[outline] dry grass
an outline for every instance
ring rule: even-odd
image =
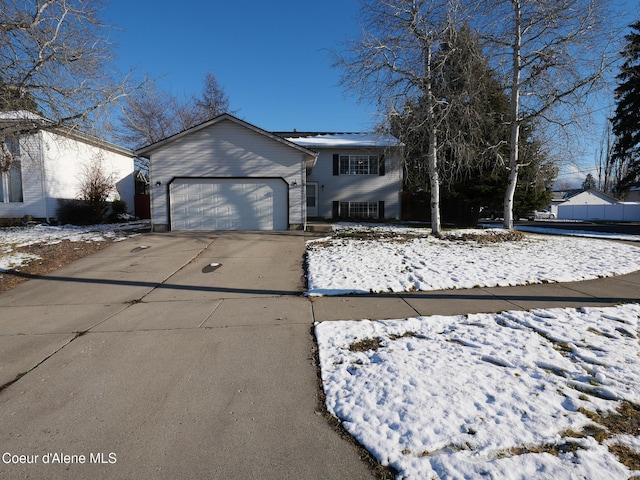
[[[41,260],[34,260],[29,263],[18,268],[18,269],[0,273],[0,293],[11,289],[28,280],[29,277],[45,275],[61,268],[69,264],[82,257],[92,254],[105,248],[113,242],[111,240],[96,242],[72,242],[68,240],[63,241],[55,244],[44,244],[44,243],[15,248],[16,252],[29,253],[41,257]]]
[[[604,428],[604,430],[594,426],[590,426],[585,427],[585,433],[594,437],[599,443],[617,434],[622,435],[640,436],[640,405],[624,401],[616,408],[616,413],[610,413],[605,415],[599,412],[595,412],[582,408],[578,410],[585,415],[591,420]],[[619,444],[613,444],[608,446],[609,451],[615,455],[620,462],[632,470],[640,470],[640,454],[627,446]]]
[[[598,412],[594,412],[581,408],[580,412],[587,416],[591,420],[606,428],[612,434],[624,434],[636,436],[640,436],[640,405],[624,401],[616,408],[616,413],[610,413],[605,415]]]
[[[519,231],[513,230],[492,230],[490,231],[474,232],[472,231],[459,234],[447,233],[446,232],[442,235],[442,239],[454,241],[474,242],[486,244],[491,243],[516,242],[525,239],[525,234]]]
[[[609,451],[615,455],[621,463],[628,467],[631,470],[640,470],[640,455],[629,447],[624,445],[616,444],[608,446]]]
[[[414,239],[427,237],[431,235],[430,231],[418,232],[413,231],[404,233],[394,231],[390,231],[370,229],[343,229],[333,232],[331,239],[341,239],[367,241],[377,241],[381,240],[391,242],[406,242]],[[456,233],[443,232],[440,238],[444,240],[452,241],[473,242],[484,244],[511,242],[517,242],[525,239],[525,234],[519,231],[513,230],[489,230],[477,231],[469,230],[468,232]],[[330,240],[323,242],[317,242],[316,245],[325,246],[331,244]]]
[[[378,337],[376,338],[369,338],[363,339],[353,343],[349,346],[349,350],[353,352],[364,352],[379,349],[382,345],[383,339]]]
[[[559,444],[527,445],[516,446],[504,451],[498,453],[498,457],[518,456],[532,453],[536,454],[547,453],[556,456],[567,453],[575,452],[583,448],[580,445],[574,442],[567,442]]]

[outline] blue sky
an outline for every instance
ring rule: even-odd
[[[346,97],[339,84],[340,70],[333,68],[329,50],[338,49],[347,36],[359,30],[357,18],[359,6],[357,0],[285,0],[255,1],[185,0],[181,2],[161,0],[111,0],[105,14],[107,22],[119,28],[112,35],[120,69],[134,68],[155,78],[162,89],[180,97],[200,93],[205,73],[214,73],[230,99],[231,107],[240,118],[268,130],[367,131],[375,124],[375,112],[370,106],[358,104],[355,99]]]
[[[107,0],[105,20],[119,29],[111,32],[119,67],[124,70],[132,68],[156,78],[160,88],[177,96],[191,96],[200,92],[205,73],[212,72],[223,87],[237,116],[266,130],[351,131],[370,131],[378,121],[374,106],[358,103],[354,97],[347,96],[339,84],[340,70],[332,67],[331,50],[337,50],[345,40],[359,32],[358,16],[359,0],[247,0],[243,1],[201,0]],[[563,165],[559,182],[581,183],[589,171],[595,174],[595,153],[606,117],[601,115],[592,134],[586,134],[575,148],[580,150],[579,161]],[[612,3],[626,13],[616,20],[628,25],[638,13],[638,0],[617,0]]]

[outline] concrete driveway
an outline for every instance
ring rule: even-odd
[[[221,479],[348,479],[372,478],[355,448],[333,431],[318,411],[316,370],[312,362],[312,303],[302,296],[304,237],[303,232],[245,233],[216,234],[153,234],[134,237],[81,260],[45,278],[34,279],[0,296],[0,385],[6,385],[0,392],[0,478]]]

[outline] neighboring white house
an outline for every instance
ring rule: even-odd
[[[0,219],[18,219],[27,216],[48,221],[55,221],[60,200],[78,198],[82,174],[95,163],[100,163],[105,173],[113,176],[118,191],[112,193],[111,200],[117,197],[126,202],[128,211],[133,212],[134,204],[134,179],[133,152],[113,144],[75,130],[55,129],[40,129],[36,133],[20,135],[6,143],[14,157],[10,171],[0,173]],[[2,112],[0,118],[3,129],[19,128],[19,122],[39,123],[46,127],[46,120],[27,112]]]
[[[224,114],[200,125],[138,150],[137,155],[150,159],[151,215],[154,230],[281,230],[305,228],[308,217],[400,218],[401,167],[395,158],[384,159],[385,149],[370,136],[331,136],[280,134],[268,132],[228,114]]]
[[[563,220],[606,221],[636,221],[640,220],[640,203],[620,202],[616,198],[594,189],[590,189],[579,191],[573,191],[564,196],[561,202],[557,202],[557,218]]]

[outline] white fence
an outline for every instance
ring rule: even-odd
[[[622,204],[602,205],[559,205],[557,208],[557,219],[574,220],[599,221],[640,221],[640,203],[620,203]]]

